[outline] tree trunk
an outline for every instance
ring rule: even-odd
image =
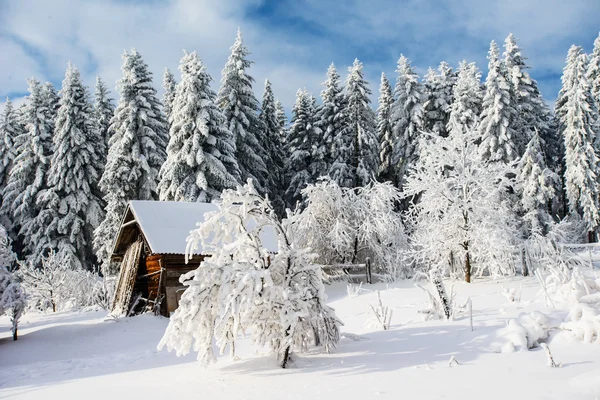
[[[527,264],[527,258],[526,249],[524,248],[523,247],[521,257],[522,255],[522,276],[528,276],[529,274],[529,272]]]
[[[13,331],[13,339],[14,341],[18,340],[18,330],[16,326],[15,327]]]
[[[469,248],[468,250],[469,243],[465,241],[464,245],[463,245],[466,251],[465,260],[465,281],[468,283],[472,282],[471,281],[471,266]]]
[[[281,368],[285,369],[289,360],[290,356],[290,346],[288,346],[287,348],[286,346],[281,364]]]
[[[595,233],[594,231],[589,231],[588,234],[588,243],[592,243],[596,242]]]

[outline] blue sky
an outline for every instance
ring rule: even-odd
[[[457,0],[354,0],[338,1],[316,0],[219,0],[173,0],[169,1],[113,0],[70,1],[66,0],[0,0],[0,99],[9,96],[17,99],[26,93],[26,79],[31,76],[51,81],[59,88],[68,60],[72,61],[81,71],[90,86],[98,73],[113,88],[120,75],[121,55],[124,50],[135,47],[143,54],[155,76],[155,86],[160,90],[164,66],[176,70],[183,49],[197,50],[215,80],[213,87],[217,90],[221,71],[239,26],[256,62],[250,72],[257,80],[255,91],[260,95],[265,77],[272,81],[275,92],[289,111],[297,89],[303,87],[318,95],[328,65],[333,61],[342,75],[356,57],[362,61],[376,99],[380,73],[384,71],[394,81],[396,61],[402,53],[409,57],[421,75],[444,59],[455,66],[463,59],[476,62],[486,76],[486,53],[491,39],[501,43],[510,31],[516,35],[546,99],[553,103],[560,86],[560,77],[568,47],[575,42],[589,52],[600,29],[600,0],[509,0],[505,1]]]

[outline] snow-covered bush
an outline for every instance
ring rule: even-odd
[[[299,245],[310,248],[318,254],[318,262],[324,265],[339,264],[353,264],[366,263],[367,257],[371,260],[374,271],[392,278],[409,276],[409,271],[403,263],[403,256],[407,248],[407,240],[400,216],[394,209],[401,196],[399,191],[390,183],[381,183],[373,182],[364,187],[354,188],[339,187],[333,180],[323,179],[315,184],[308,185],[302,192],[306,206],[302,211],[292,216],[294,236],[298,239]]]
[[[0,224],[0,315],[6,314],[10,315],[12,326],[13,339],[17,341],[17,331],[19,319],[26,306],[26,299],[16,275],[10,270],[16,258],[11,246],[10,240],[4,227]]]
[[[206,257],[199,268],[182,276],[179,280],[188,287],[182,296],[179,306],[171,318],[165,334],[157,348],[177,351],[178,356],[186,354],[192,349],[198,352],[198,358],[204,365],[214,360],[213,339],[222,354],[228,346],[234,356],[236,338],[245,333],[249,334],[255,344],[277,355],[283,369],[288,365],[292,351],[305,351],[311,341],[324,347],[328,352],[338,344],[340,322],[335,315],[334,310],[325,304],[326,299],[320,266],[314,263],[315,254],[299,244],[288,220],[279,221],[269,202],[258,195],[250,179],[248,184],[235,190],[224,190],[218,211],[205,214],[205,220],[188,238],[187,256],[191,257],[199,244]],[[275,232],[278,242],[278,252],[272,255],[263,242],[268,231]]]
[[[537,311],[526,314],[522,314],[516,319],[509,320],[506,327],[501,332],[501,336],[507,341],[502,347],[502,352],[512,352],[516,350],[527,350],[537,346],[548,338],[549,332],[553,327],[550,321],[546,315]]]
[[[560,329],[567,331],[576,339],[585,343],[591,343],[600,344],[600,308],[591,307],[589,304],[578,304],[571,308],[565,321],[560,325]]]
[[[38,268],[30,262],[19,262],[18,274],[22,282],[23,287],[28,296],[29,307],[40,311],[46,311],[51,308],[53,312],[91,306],[98,306],[107,309],[110,301],[110,293],[107,282],[94,271],[88,271],[81,268],[73,269],[70,263],[63,258],[61,254],[51,251],[47,257],[42,258],[42,265]]]
[[[384,330],[389,330],[390,325],[393,312],[389,307],[383,305],[380,292],[376,291],[378,302],[376,306],[370,305],[371,309],[377,322],[378,326]]]

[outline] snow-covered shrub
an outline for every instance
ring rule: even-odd
[[[420,313],[425,314],[426,319],[437,318],[442,318],[450,321],[454,315],[454,310],[453,306],[454,300],[454,293],[452,289],[449,296],[448,294],[439,271],[430,270],[427,276],[433,287],[433,292],[418,284],[415,285],[425,292],[429,301],[429,306],[427,309],[419,311]]]
[[[548,338],[549,331],[552,329],[552,324],[546,315],[537,311],[526,314],[522,314],[516,319],[509,320],[506,327],[502,329],[501,336],[507,341],[502,348],[502,352],[511,352],[517,350],[527,350],[537,346]]]
[[[51,308],[53,312],[91,306],[99,306],[107,309],[111,298],[105,282],[96,271],[88,271],[81,268],[72,269],[71,263],[67,261],[58,253],[50,251],[48,255],[42,259],[41,267],[36,267],[30,262],[19,262],[18,275],[22,281],[23,287],[28,296],[29,307],[41,311],[46,311]]]
[[[0,315],[7,314],[11,317],[13,339],[17,341],[17,331],[19,319],[26,306],[26,298],[19,282],[16,276],[10,269],[16,258],[11,246],[6,230],[0,224]]]
[[[347,284],[347,288],[346,286],[348,297],[354,298],[352,297],[357,297],[360,293],[362,289],[362,282],[358,285],[351,284]]]
[[[366,263],[367,258],[371,259],[373,271],[385,274],[391,278],[409,276],[409,271],[403,263],[403,256],[407,248],[407,240],[401,218],[394,208],[400,198],[400,192],[392,184],[373,182],[364,187],[354,188],[339,187],[334,181],[325,178],[314,184],[308,185],[302,192],[305,198],[306,207],[292,216],[294,234],[301,246],[310,248],[318,254],[318,262],[325,265],[349,263],[353,264]]]
[[[390,325],[393,311],[388,307],[383,305],[380,292],[376,291],[378,302],[377,306],[370,305],[372,311],[374,315],[377,322],[378,326],[384,330],[389,330]]]
[[[304,351],[311,342],[322,345],[328,352],[338,344],[340,322],[335,315],[334,310],[325,304],[326,299],[320,266],[314,263],[315,254],[298,244],[289,220],[279,221],[269,202],[258,195],[250,179],[248,184],[235,190],[224,190],[218,211],[205,214],[205,221],[189,236],[187,253],[190,258],[199,243],[204,254],[211,256],[204,259],[199,268],[182,276],[179,280],[188,287],[182,296],[179,306],[171,318],[165,334],[157,348],[177,351],[178,356],[186,354],[192,349],[198,352],[198,358],[204,365],[214,360],[213,339],[222,354],[228,346],[234,356],[236,338],[245,333],[249,334],[255,344],[270,351],[277,356],[283,368],[287,367],[292,351]],[[274,255],[265,248],[263,232],[275,232],[278,240],[278,252]]]
[[[567,317],[564,322],[560,325],[560,329],[567,331],[576,339],[585,343],[591,343],[600,344],[600,309],[592,307],[587,304],[577,304],[571,308]]]

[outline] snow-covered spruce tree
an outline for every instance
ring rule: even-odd
[[[221,111],[215,103],[215,94],[210,87],[211,78],[196,52],[190,53],[186,52],[180,62],[181,79],[176,96],[172,104],[170,138],[167,150],[167,158],[160,171],[160,182],[158,186],[160,200],[172,201],[209,202],[218,198],[223,190],[236,187],[239,180],[239,170],[235,157],[235,145],[233,136],[226,126],[225,119]]]
[[[527,226],[528,237],[532,234],[546,234],[551,223],[552,219],[548,211],[548,206],[555,195],[555,188],[559,178],[553,171],[546,166],[546,158],[543,150],[542,141],[538,133],[534,131],[534,134],[527,146],[517,168],[517,185],[521,201],[521,206]]]
[[[588,58],[586,54],[581,54],[576,59],[572,71],[573,84],[566,93],[567,101],[564,107],[563,121],[564,125],[565,154],[565,187],[570,212],[580,214],[587,226],[591,242],[600,221],[599,200],[600,192],[598,182],[600,172],[598,168],[600,161],[597,152],[597,145],[599,130],[598,109],[591,93],[591,88],[586,78],[586,73]]]
[[[265,142],[261,137],[263,133],[263,127],[258,117],[259,103],[254,94],[252,86],[254,79],[248,74],[248,70],[253,63],[247,59],[250,53],[243,43],[240,30],[238,30],[236,40],[231,48],[231,53],[222,72],[221,86],[218,93],[217,102],[224,114],[227,128],[231,131],[235,139],[236,147],[236,159],[240,169],[242,182],[251,177],[260,193],[265,193],[269,171],[265,163],[266,157],[265,149],[260,145]]]
[[[563,74],[561,78],[562,85],[555,103],[555,107],[554,112],[557,123],[560,136],[564,138],[564,132],[566,120],[568,96],[572,89],[577,83],[577,78],[576,69],[578,62],[579,55],[585,54],[582,47],[573,45],[569,49],[563,70]]]
[[[510,163],[519,157],[517,134],[515,128],[519,121],[514,99],[513,92],[505,66],[499,58],[499,50],[497,44],[492,40],[488,56],[488,75],[486,79],[481,118],[480,132],[481,142],[479,149],[480,156],[486,161]]]
[[[321,84],[325,87],[321,93],[322,104],[316,117],[316,124],[321,131],[322,141],[314,144],[316,148],[316,155],[320,162],[318,170],[312,174],[316,177],[329,175],[329,171],[333,162],[333,152],[332,145],[334,140],[342,130],[348,129],[348,121],[345,114],[346,104],[346,100],[341,87],[340,77],[333,63],[327,69],[327,80]]]
[[[287,155],[285,162],[287,189],[285,193],[288,207],[294,209],[302,199],[301,191],[307,184],[312,183],[314,178],[311,172],[310,167],[312,163],[312,140],[316,135],[314,123],[314,115],[311,114],[311,97],[306,90],[298,90],[295,103],[292,112],[292,118],[285,147]]]
[[[341,130],[338,140],[334,139],[334,148],[341,146],[350,146],[349,151],[344,155],[341,151],[345,151],[344,147],[335,158],[337,164],[345,163],[349,165],[353,174],[351,184],[342,186],[354,187],[366,185],[377,177],[379,159],[378,142],[376,134],[375,114],[370,105],[370,97],[371,91],[368,86],[368,82],[364,79],[363,64],[356,58],[353,65],[348,68],[349,73],[346,79],[346,91],[347,101],[346,114],[348,121],[348,130],[346,134]],[[342,139],[348,137],[348,142]],[[340,184],[333,174],[332,176]],[[344,160],[344,156],[349,157]]]
[[[261,111],[259,118],[264,128],[264,134],[261,136],[265,141],[262,145],[266,152],[267,159],[263,160],[269,168],[267,193],[272,205],[278,215],[283,217],[285,210],[285,202],[283,198],[285,191],[284,180],[285,182],[284,159],[284,144],[281,136],[279,123],[277,117],[277,109],[270,81],[266,80],[262,98]]]
[[[595,38],[593,51],[590,55],[588,67],[586,75],[589,84],[591,88],[592,97],[593,97],[599,108],[600,106],[600,33],[596,40]]]
[[[474,63],[469,63],[462,61],[459,66],[457,81],[454,88],[453,97],[447,129],[448,132],[459,132],[466,134],[473,131],[479,123],[479,116],[481,111],[482,101],[482,94],[480,82],[481,74]]]
[[[390,181],[394,183],[394,174],[395,170],[392,161],[393,150],[394,142],[391,115],[394,100],[390,83],[385,74],[382,72],[380,85],[376,124],[377,122],[377,133],[379,145],[379,161],[378,180],[382,182]]]
[[[60,106],[58,93],[54,86],[51,82],[47,82],[42,85],[41,93],[45,107],[45,111],[47,119],[53,124],[56,120],[58,109]],[[52,130],[54,130],[54,126],[52,126]]]
[[[430,132],[442,136],[448,136],[447,127],[449,118],[451,105],[453,101],[453,92],[457,78],[457,74],[447,62],[442,61],[437,70],[429,69],[424,78],[424,96],[425,98],[423,106],[423,128],[426,132]]]
[[[276,116],[279,128],[279,132],[281,137],[282,143],[286,143],[287,133],[287,118],[284,107],[283,107],[282,103],[278,100],[276,102]]]
[[[261,197],[250,182],[245,186],[224,192],[217,211],[206,214],[204,223],[192,233],[188,241],[188,258],[192,255],[198,244],[209,257],[205,258],[198,269],[182,276],[181,280],[187,287],[158,347],[176,351],[178,355],[187,354],[192,348],[198,352],[198,359],[205,365],[215,360],[213,340],[222,354],[229,346],[231,356],[235,355],[235,341],[244,333],[249,334],[255,344],[270,351],[277,356],[282,368],[286,368],[294,351],[305,351],[311,341],[318,343],[327,351],[334,349],[338,343],[340,322],[335,315],[334,310],[325,304],[326,298],[320,266],[313,264],[315,254],[298,245],[288,220],[279,221],[268,201]],[[277,234],[279,251],[275,254],[269,253],[262,241],[262,233],[268,230]]]
[[[163,86],[164,92],[162,102],[165,116],[170,128],[173,106],[176,95],[177,83],[173,74],[168,68],[165,68],[163,79]]]
[[[407,241],[400,215],[394,210],[401,196],[400,191],[389,182],[381,183],[373,181],[364,187],[354,188],[343,188],[330,179],[323,179],[303,190],[306,206],[302,213],[296,213],[292,218],[295,235],[302,246],[310,248],[319,255],[317,260],[322,264],[365,263],[369,257],[375,271],[386,275],[392,279],[410,276],[410,271],[403,265],[402,258],[407,248]]]
[[[112,133],[106,166],[99,184],[104,196],[106,216],[94,233],[94,246],[98,260],[108,266],[112,243],[129,200],[146,200],[157,199],[157,185],[159,170],[166,158],[165,150],[168,139],[167,125],[161,110],[161,104],[152,85],[152,75],[140,54],[134,49],[129,53],[125,52],[123,56],[123,76],[118,83],[120,99],[110,126]]]
[[[108,88],[98,75],[96,79],[96,83],[94,95],[94,101],[93,116],[95,120],[98,132],[98,133],[103,139],[101,144],[102,148],[97,151],[101,157],[101,163],[102,169],[98,172],[102,173],[105,164],[109,146],[110,138],[112,133],[109,129],[111,120],[114,114],[115,106],[114,108],[113,100],[110,96]]]
[[[410,172],[403,190],[405,196],[420,195],[420,201],[409,210],[408,219],[413,228],[412,243],[412,255],[417,268],[444,273],[448,272],[453,276],[463,276],[466,282],[470,282],[472,277],[487,274],[494,276],[504,276],[515,272],[506,263],[506,249],[513,245],[518,233],[512,211],[506,204],[505,199],[509,185],[515,185],[506,176],[510,170],[508,164],[484,161],[477,154],[477,132],[473,130],[463,132],[461,124],[453,124],[451,115],[450,133],[447,138],[433,136],[428,140],[421,140],[421,159]],[[461,85],[460,78],[456,89]]]
[[[16,111],[13,107],[12,102],[7,98],[4,106],[4,110],[3,114],[0,118],[0,195],[7,184],[10,170],[12,167],[16,155],[15,140],[22,132],[23,128],[19,122]]]
[[[506,39],[504,43],[504,62],[512,88],[514,94],[515,106],[518,116],[515,126],[516,136],[515,140],[519,155],[522,155],[528,143],[537,130],[541,138],[547,138],[552,134],[550,131],[550,111],[540,92],[536,81],[532,78],[526,70],[530,68],[525,63],[526,58],[522,55],[516,39],[512,33]]]
[[[50,250],[55,250],[61,259],[75,269],[92,269],[94,252],[92,246],[93,232],[104,216],[101,199],[97,188],[100,174],[104,137],[100,136],[97,126],[94,121],[92,107],[86,87],[82,84],[79,71],[69,63],[62,86],[60,102],[53,138],[54,149],[46,179],[46,188],[40,191],[37,196],[38,213],[29,223],[22,225],[27,238],[34,244],[29,259],[34,265],[40,265],[42,257],[46,256]]]
[[[37,195],[44,187],[53,149],[52,139],[54,122],[49,119],[54,113],[48,110],[47,105],[51,103],[48,96],[50,92],[44,91],[38,80],[30,79],[28,101],[24,111],[23,120],[26,124],[25,131],[15,139],[17,155],[3,194],[2,210],[4,215],[10,215],[14,224],[19,227],[26,254],[30,254],[35,244],[28,238],[23,236],[25,232],[23,228],[29,225],[39,212],[39,208],[36,203]]]
[[[11,272],[16,256],[12,250],[9,237],[4,227],[0,225],[0,315],[6,314],[10,316],[11,320],[13,340],[18,340],[18,322],[26,306],[26,297],[17,278],[13,272]]]
[[[395,141],[392,162],[396,169],[396,185],[401,188],[405,176],[408,170],[418,158],[418,135],[423,126],[423,101],[424,97],[423,88],[418,76],[411,65],[409,60],[402,54],[398,61],[396,73],[397,71],[398,75],[394,91],[395,102],[393,108],[392,121]]]

